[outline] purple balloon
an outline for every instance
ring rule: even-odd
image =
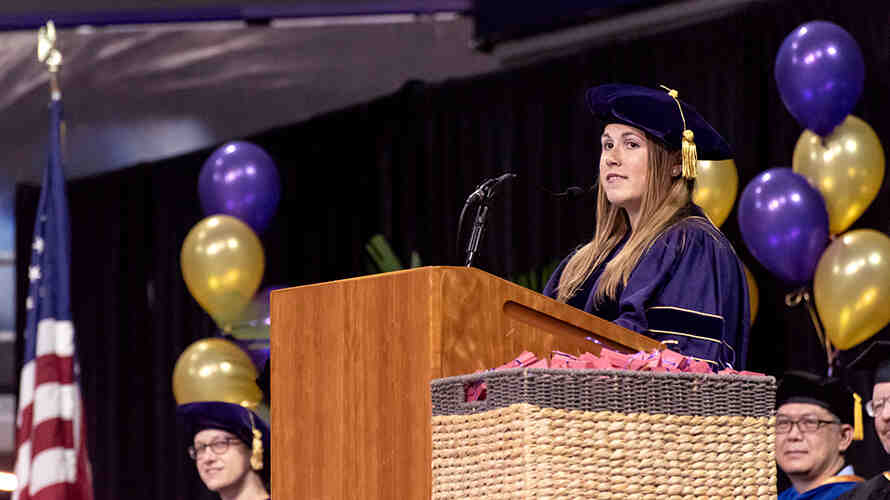
[[[203,165],[199,178],[199,196],[205,215],[222,214],[234,216],[247,224],[258,234],[267,228],[276,211],[281,195],[280,181],[277,169],[271,157],[256,145],[242,141],[228,142],[213,152]]]
[[[756,259],[771,272],[788,284],[801,285],[811,280],[822,253],[829,241],[829,230],[827,209],[821,194],[802,176],[787,168],[773,168],[760,174],[747,185],[739,199],[738,218],[744,242]]]
[[[271,326],[270,311],[270,295],[271,291],[287,287],[290,285],[269,285],[257,292],[252,300],[245,309],[241,316],[243,324],[253,327],[263,327],[268,328]]]
[[[232,325],[234,335],[219,331],[218,335],[237,344],[251,359],[258,371],[262,370],[270,355],[270,347],[269,332],[271,324],[270,313],[270,293],[274,290],[287,287],[289,285],[269,285],[260,290],[254,297],[242,314],[240,320]],[[248,338],[237,338],[236,335]]]
[[[862,92],[864,81],[864,60],[859,46],[850,34],[835,24],[823,21],[812,21],[799,26],[785,38],[778,52],[775,63],[775,77],[780,95],[786,107],[801,125],[821,136],[826,136],[852,111]]]

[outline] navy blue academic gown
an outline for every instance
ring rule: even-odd
[[[839,497],[846,492],[855,488],[863,482],[862,477],[852,476],[836,476],[829,482],[807,491],[803,493],[799,493],[792,487],[785,490],[778,496],[778,500],[833,500]]]
[[[682,354],[707,361],[717,368],[729,366],[738,370],[744,369],[748,346],[749,310],[746,279],[742,265],[726,237],[708,221],[699,207],[691,204],[685,209],[687,216],[669,227],[642,256],[616,300],[607,298],[598,303],[594,298],[596,286],[605,264],[598,267],[568,303],[597,316],[665,343],[668,348]],[[559,279],[570,255],[560,263],[542,292],[555,299]],[[607,259],[611,260],[625,242],[621,242]]]

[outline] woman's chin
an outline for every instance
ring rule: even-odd
[[[624,196],[620,193],[615,193],[611,194],[607,193],[607,198],[610,203],[615,206],[619,208],[626,208],[629,200],[628,197]]]

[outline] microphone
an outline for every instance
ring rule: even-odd
[[[509,179],[516,178],[517,174],[511,172],[507,172],[498,177],[494,179],[496,185],[504,181]]]
[[[458,224],[458,231],[457,244],[460,245],[464,216],[468,207],[475,202],[478,203],[476,216],[473,225],[472,233],[468,242],[466,253],[466,266],[470,267],[474,258],[478,251],[479,244],[483,236],[485,228],[486,218],[489,208],[489,204],[495,193],[498,185],[507,180],[516,178],[517,174],[511,172],[507,172],[497,177],[489,179],[480,184],[477,188],[467,199],[461,211]]]
[[[589,196],[593,193],[593,189],[590,188],[586,189],[579,186],[571,186],[560,192],[553,192],[543,187],[539,187],[550,195],[555,198],[560,198],[577,199]]]
[[[517,174],[511,172],[507,172],[495,178],[491,178],[485,181],[477,187],[477,188],[469,197],[465,203],[468,204],[475,200],[481,200],[485,198],[490,198],[493,193],[493,190],[504,181],[517,177]],[[488,191],[492,191],[492,193],[488,193]]]

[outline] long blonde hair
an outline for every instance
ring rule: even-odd
[[[598,182],[595,235],[591,241],[583,246],[570,258],[561,275],[557,289],[557,301],[566,302],[576,294],[584,283],[627,234],[631,233],[626,243],[613,259],[607,263],[599,279],[595,295],[597,303],[607,297],[615,299],[644,253],[663,232],[680,218],[680,211],[690,203],[694,182],[672,174],[673,166],[680,164],[680,152],[668,150],[647,133],[648,153],[648,170],[647,187],[641,202],[639,221],[645,221],[632,233],[626,211],[609,202],[601,183]]]

